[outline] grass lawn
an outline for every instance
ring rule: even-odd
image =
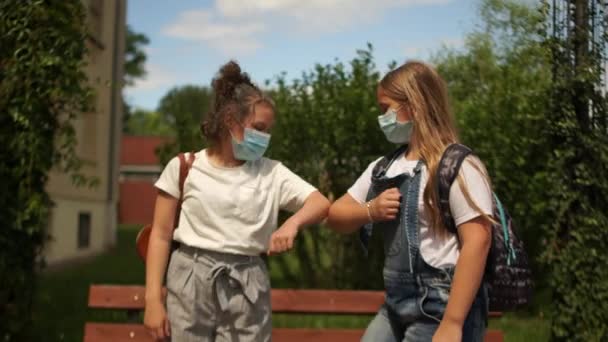
[[[82,341],[84,321],[119,321],[127,319],[122,312],[88,310],[86,307],[89,285],[95,283],[118,284],[144,284],[144,266],[135,254],[134,241],[137,232],[136,227],[121,227],[118,234],[118,244],[116,248],[85,263],[51,272],[46,272],[41,275],[35,300],[33,316],[35,341]],[[516,314],[508,314],[501,318],[490,322],[490,327],[503,330],[506,334],[506,341],[548,341],[549,329],[547,320],[528,315]],[[310,316],[278,314],[273,316],[273,325],[279,327],[329,327],[360,328],[365,327],[372,317],[364,316],[337,316],[333,315]],[[271,265],[272,285],[281,288],[281,279]]]

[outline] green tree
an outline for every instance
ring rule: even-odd
[[[542,32],[539,28],[546,18],[539,9],[518,1],[485,0],[480,3],[479,11],[481,22],[478,29],[466,35],[464,47],[457,49],[444,48],[435,55],[434,62],[447,83],[462,140],[478,154],[486,165],[492,179],[494,189],[509,208],[534,262],[542,251],[541,227],[546,224],[548,205],[545,193],[550,181],[546,171],[551,155],[551,150],[544,135],[540,134],[546,126],[545,111],[548,105],[547,92],[551,85],[551,71],[550,58],[544,45]],[[544,278],[539,265],[535,261],[534,266],[537,283],[542,283]]]
[[[146,76],[145,64],[147,60],[147,56],[144,49],[149,43],[148,37],[142,33],[136,32],[127,24],[126,31],[125,55],[124,70],[124,80],[125,86],[133,86],[136,80]],[[130,105],[123,99],[123,132],[129,134],[136,134],[129,130],[134,127],[134,124],[130,124],[129,122],[133,113]],[[139,116],[136,120],[141,120]]]
[[[540,11],[516,1],[485,0],[481,4],[479,10],[481,21],[479,29],[468,34],[463,49],[443,49],[433,59],[448,84],[463,141],[474,148],[488,166],[496,189],[512,211],[534,256],[540,248],[539,225],[546,222],[547,204],[543,194],[548,182],[545,170],[550,151],[543,136],[538,134],[544,126],[543,114],[547,104],[546,92],[550,85],[550,64],[538,26],[545,19]],[[332,197],[342,195],[372,160],[391,150],[378,128],[376,118],[379,114],[374,93],[380,76],[373,62],[371,49],[359,52],[348,68],[339,62],[325,66],[317,65],[313,71],[288,84],[281,76],[273,93],[278,109],[277,126],[273,133],[270,153]],[[302,286],[324,286],[367,288],[382,288],[380,271],[383,257],[380,247],[374,247],[368,260],[363,257],[356,237],[339,237],[323,229],[314,228],[304,233],[296,249],[300,261],[301,275],[293,275],[294,280],[302,275],[306,278]],[[279,259],[284,274],[291,274],[287,260]],[[307,154],[297,154],[292,151],[315,151]]]
[[[133,111],[127,123],[128,127],[125,128],[125,132],[131,135],[138,135],[171,136],[175,133],[172,127],[166,122],[164,117],[158,112],[154,111],[149,111],[137,108]]]
[[[75,153],[75,133],[71,123],[76,116],[89,109],[91,93],[84,70],[85,65],[86,13],[80,0],[59,1],[0,1],[0,133],[0,221],[4,225],[0,231],[0,318],[0,338],[4,341],[26,341],[32,324],[31,317],[32,297],[36,282],[36,267],[41,257],[40,253],[47,236],[46,229],[51,201],[45,189],[49,171],[53,166],[72,174],[76,184],[83,184],[88,180],[77,173],[81,164]]]
[[[149,38],[142,33],[136,32],[128,25],[127,26],[124,69],[125,75],[125,81],[126,85],[131,86],[133,85],[136,79],[144,77],[146,74],[145,64],[147,57],[143,48],[149,44]]]
[[[270,156],[283,162],[291,169],[316,186],[331,198],[343,195],[371,161],[391,150],[392,146],[387,143],[378,127],[376,117],[380,114],[376,102],[376,90],[379,74],[373,61],[371,44],[366,50],[360,50],[347,66],[341,62],[324,65],[317,64],[312,71],[304,73],[300,78],[288,83],[285,75],[278,77],[272,94],[277,106],[277,119],[269,152]],[[356,236],[341,236],[320,227],[312,227],[302,233],[295,248],[299,265],[299,273],[295,273],[285,257],[276,258],[284,275],[293,280],[294,285],[305,287],[366,288],[381,288],[382,247],[372,249],[370,259],[364,257]]]
[[[164,122],[166,122],[174,133],[175,141],[162,146],[159,152],[161,162],[165,164],[174,156],[179,152],[196,151],[200,150],[204,144],[200,129],[201,120],[205,112],[210,106],[212,99],[212,92],[206,87],[191,85],[186,85],[171,89],[160,101],[157,111],[161,116]]]
[[[545,111],[547,126],[544,131],[552,148],[548,173],[552,183],[547,194],[551,212],[550,221],[543,227],[547,246],[542,259],[550,270],[549,281],[553,290],[552,315],[552,339],[562,341],[608,341],[608,213],[608,114],[604,80],[608,32],[605,2],[595,0],[572,0],[568,1],[544,1],[546,11],[549,15],[546,43],[552,54],[553,76],[553,86],[546,96],[552,100]]]

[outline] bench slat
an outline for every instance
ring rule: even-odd
[[[301,290],[279,289],[273,289],[271,293],[272,297],[272,312],[293,313],[346,314],[372,314],[376,313],[384,301],[384,293],[379,291],[351,291],[329,290]]]
[[[107,341],[118,342],[153,342],[152,337],[148,334],[143,325],[131,324],[99,323],[86,323],[84,342],[103,342]],[[359,341],[365,331],[361,329],[305,329],[275,328],[272,332],[272,340],[276,342],[304,342],[313,341],[317,342],[352,341]],[[504,340],[501,331],[490,330],[486,333],[485,342],[503,342]]]
[[[487,329],[484,338],[484,342],[504,342],[504,336],[502,331],[498,330],[495,330]]]
[[[286,328],[277,328],[272,330],[272,341],[277,342],[308,342],[312,341],[319,342],[333,342],[338,341],[351,342],[360,341],[360,340],[365,330],[359,329],[312,329],[292,328],[294,329]]]
[[[349,314],[375,314],[384,301],[384,292],[380,291],[325,290],[314,290],[272,289],[271,295],[272,307],[273,312],[278,313]],[[103,308],[137,310],[143,309],[145,304],[145,286],[127,285],[90,285],[88,306],[92,308]],[[501,313],[491,312],[489,317],[500,317]]]
[[[280,342],[306,342],[313,341],[317,342],[354,341],[360,341],[365,331],[364,329],[302,329],[298,328],[294,329],[280,328],[275,328],[272,332],[272,340]],[[504,342],[504,338],[502,332],[497,330],[487,330],[484,338],[484,342]]]
[[[84,342],[105,342],[109,341],[116,342],[154,342],[154,340],[148,333],[142,324],[127,324],[105,323],[93,323],[87,322],[85,325]]]
[[[132,286],[112,285],[91,285],[90,287],[88,305],[91,308],[127,309],[129,310],[140,309],[144,309],[145,303],[145,287],[133,285]]]

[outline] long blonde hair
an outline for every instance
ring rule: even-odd
[[[424,63],[416,61],[409,61],[386,74],[380,82],[380,86],[388,97],[400,103],[412,113],[413,129],[410,149],[417,151],[420,157],[426,164],[429,176],[423,195],[424,206],[428,214],[430,227],[433,233],[444,236],[448,229],[443,225],[440,211],[438,195],[436,191],[438,179],[435,177],[442,154],[448,146],[459,141],[454,119],[449,103],[447,88],[445,82],[432,67]],[[457,178],[460,187],[468,204],[485,218],[492,221],[471,198],[464,179],[461,173]],[[486,171],[479,160],[475,159],[471,164],[484,178],[488,185],[491,185]]]

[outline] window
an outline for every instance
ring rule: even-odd
[[[87,212],[80,212],[78,219],[78,248],[81,249],[87,248],[90,246],[91,224],[91,214]]]

